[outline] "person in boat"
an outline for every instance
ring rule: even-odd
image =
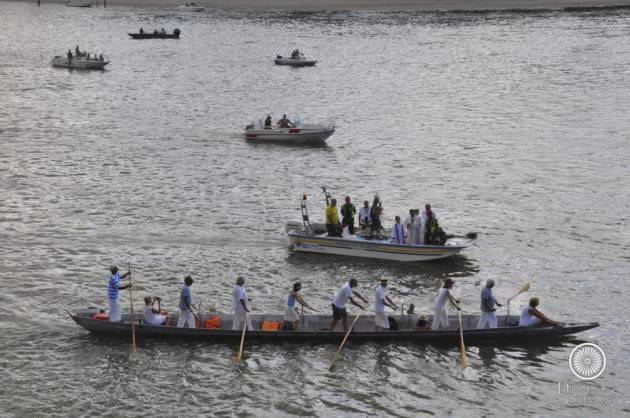
[[[67,57],[69,62],[72,60],[73,56],[72,51],[69,49],[67,53]]]
[[[496,310],[495,305],[499,307],[503,306],[495,300],[496,299],[492,292],[492,288],[494,287],[495,283],[493,279],[489,279],[486,281],[486,285],[481,292],[481,306],[480,304],[481,313],[477,328],[481,329],[488,328],[497,328]]]
[[[374,197],[372,206],[370,211],[371,225],[370,238],[373,238],[375,235],[380,238],[382,228],[381,217],[383,210],[382,204],[378,195]]]
[[[422,243],[420,239],[421,219],[418,209],[409,209],[409,217],[406,218],[405,222],[405,226],[407,230],[408,236],[407,243],[411,245],[421,245]]]
[[[431,326],[427,325],[427,317],[424,315],[420,315],[417,320],[415,324],[415,331],[427,331],[431,330]]]
[[[427,245],[444,245],[446,241],[446,234],[442,228],[440,227],[438,222],[437,217],[433,212],[430,204],[425,204],[424,220],[425,224],[424,231],[424,243]]]
[[[363,207],[359,209],[359,224],[363,230],[370,226],[371,222],[370,211],[369,201],[365,200],[363,203]]]
[[[562,323],[557,321],[552,320],[538,310],[539,302],[539,297],[532,297],[529,302],[529,304],[522,309],[521,315],[519,321],[519,326],[526,326],[549,325],[562,325]]]
[[[351,203],[351,199],[348,195],[345,198],[345,203],[341,206],[340,210],[342,217],[342,224],[341,226],[342,230],[347,226],[350,234],[354,235],[355,231],[354,223],[354,219],[356,212],[356,207]]]
[[[336,199],[332,199],[325,209],[326,229],[327,227],[328,236],[333,237],[341,237],[341,230],[339,220],[339,216],[336,204],[337,203]]]
[[[283,118],[278,121],[277,124],[281,128],[289,128],[293,126],[292,122],[287,118],[286,114],[283,114]]]
[[[139,31],[140,34],[143,34],[144,32],[143,27],[141,27]]]
[[[305,302],[300,293],[302,286],[300,282],[297,282],[293,284],[292,290],[289,294],[287,300],[287,305],[285,310],[284,319],[285,322],[289,322],[292,324],[293,330],[298,330],[300,322],[300,318],[297,312],[296,302],[305,307],[309,309],[314,310],[315,309]]]
[[[461,310],[459,306],[459,300],[455,299],[449,291],[453,288],[454,282],[450,277],[444,280],[442,288],[440,289],[435,301],[433,322],[431,328],[432,330],[447,329],[449,326],[448,316],[446,308],[446,303],[449,301],[455,306],[457,310]]]
[[[99,61],[104,61],[104,58],[102,54],[100,54],[99,57]]]
[[[156,29],[155,28],[153,33],[155,34],[158,34],[158,30]]]
[[[131,287],[131,283],[121,285],[121,280],[125,279],[130,273],[130,272],[120,275],[117,267],[114,265],[110,267],[109,286],[108,291],[110,311],[109,312],[109,320],[112,322],[121,322],[120,297],[119,291]]]
[[[395,216],[395,222],[392,228],[390,242],[397,244],[406,244],[407,237],[407,233],[405,229],[404,225],[402,225],[400,216]]]
[[[390,328],[389,320],[385,311],[385,306],[392,308],[395,312],[398,308],[394,303],[387,295],[387,290],[388,280],[383,277],[375,290],[374,298],[375,324],[375,332],[380,329],[385,330]]]
[[[160,34],[161,33],[162,34],[166,34],[166,32],[164,28],[161,28]]]
[[[338,320],[342,319],[343,330],[347,332],[347,312],[345,308],[347,301],[363,310],[366,309],[352,298],[355,295],[365,303],[369,303],[359,293],[353,290],[353,288],[357,287],[358,283],[356,279],[351,279],[340,288],[332,304],[333,319],[332,320],[330,330],[333,331]]]
[[[193,314],[192,301],[191,287],[194,281],[190,275],[187,275],[184,280],[184,284],[182,287],[180,294],[179,308],[180,312],[179,318],[177,323],[177,327],[180,328],[186,327],[191,328],[196,328],[196,324],[195,319]]]
[[[245,287],[244,289],[245,280],[243,277],[239,276],[233,289],[233,295],[234,315],[232,327],[233,330],[242,330],[245,323],[247,320],[247,330],[254,330],[249,315],[251,312],[249,306],[249,300]]]
[[[264,129],[272,129],[272,119],[270,115],[269,114],[265,120],[264,125]]]
[[[161,299],[158,297],[145,296],[144,301],[145,301],[144,314],[144,323],[151,325],[162,325],[171,326],[171,318],[168,312],[161,310]],[[157,308],[154,306],[157,302]]]

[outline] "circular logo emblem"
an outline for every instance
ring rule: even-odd
[[[575,376],[583,380],[592,380],[600,376],[606,367],[606,359],[604,351],[598,346],[592,343],[584,343],[575,347],[572,351],[569,357],[569,363],[570,369]]]

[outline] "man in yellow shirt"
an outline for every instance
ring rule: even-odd
[[[328,236],[333,237],[341,237],[341,230],[339,222],[339,214],[336,205],[337,202],[336,199],[332,199],[330,203],[326,208],[325,213],[326,223],[326,227],[328,232]]]

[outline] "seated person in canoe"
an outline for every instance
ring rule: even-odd
[[[546,316],[540,311],[537,308],[539,304],[539,297],[532,297],[530,300],[528,305],[523,308],[519,321],[519,326],[526,326],[549,325],[563,325],[560,322],[552,320]]]
[[[144,314],[144,323],[151,325],[162,325],[171,326],[171,318],[167,311],[163,311],[161,308],[161,299],[158,297],[145,296],[144,301],[145,301]],[[157,302],[157,307],[154,306]]]

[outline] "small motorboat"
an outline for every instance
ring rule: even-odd
[[[296,67],[313,66],[318,62],[315,60],[309,60],[300,52],[298,50],[294,50],[291,57],[284,57],[280,55],[277,55],[274,61],[276,65],[284,65]]]
[[[73,56],[71,59],[66,56],[54,56],[51,62],[53,67],[60,67],[78,69],[84,69],[88,70],[95,69],[102,69],[111,62],[106,59],[101,60],[94,58],[88,58],[87,55],[82,55],[80,56]]]
[[[92,7],[94,3],[90,0],[72,0],[67,2],[64,4],[68,7]]]
[[[154,32],[144,32],[144,31],[136,33],[127,33],[134,39],[156,39],[154,38],[163,39],[179,39],[181,31],[178,29],[174,29],[173,33],[168,33],[165,31],[159,31],[155,30]]]
[[[304,124],[297,122],[290,127],[280,128],[282,127],[265,128],[261,119],[256,123],[252,123],[246,126],[244,135],[247,140],[259,142],[274,142],[292,144],[320,144],[325,142],[335,131],[335,127],[332,123],[326,126],[321,124]]]
[[[200,6],[197,4],[195,2],[183,5],[179,5],[178,8],[179,11],[188,12],[201,12],[205,10],[205,7]]]
[[[476,329],[480,315],[462,315],[463,336],[467,343],[506,342],[513,344],[519,342],[525,344],[542,339],[556,338],[592,329],[599,326],[598,322],[582,323],[566,323],[556,326],[543,325],[526,327],[512,325],[507,316],[497,316],[498,328]],[[299,330],[279,330],[283,320],[283,314],[252,314],[251,319],[253,330],[247,332],[247,339],[268,343],[289,343],[308,342],[313,344],[334,342],[338,343],[346,334],[341,328],[329,331],[331,315],[302,315]],[[458,316],[449,316],[450,327],[445,329],[416,331],[415,325],[419,315],[414,314],[390,315],[398,326],[398,330],[374,331],[374,315],[366,314],[357,319],[349,338],[354,341],[375,342],[408,341],[420,344],[459,344],[460,338]],[[188,340],[195,339],[216,343],[237,342],[242,338],[242,330],[232,330],[233,314],[211,312],[198,315],[198,328],[178,328],[174,326],[149,325],[144,323],[142,314],[134,314],[135,335],[139,338],[176,339]],[[110,322],[104,310],[99,308],[89,308],[68,314],[80,326],[94,334],[128,338],[131,334],[131,315],[122,313],[122,322]],[[221,324],[208,329],[204,325],[212,318],[211,324]],[[175,324],[179,318],[176,313],[171,315]],[[428,315],[428,324],[432,318]]]
[[[429,261],[454,256],[475,243],[477,238],[477,233],[469,233],[464,236],[446,235],[443,245],[423,245],[401,244],[391,242],[390,237],[391,230],[384,229],[373,234],[369,228],[353,235],[345,233],[340,237],[334,237],[328,236],[325,223],[311,223],[309,219],[306,194],[300,201],[300,208],[302,212],[302,222],[296,221],[287,222],[285,229],[292,247],[295,251],[376,259],[406,262]],[[331,198],[329,193],[324,186],[323,191],[326,196],[327,201]]]

